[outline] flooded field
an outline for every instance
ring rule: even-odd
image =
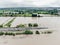
[[[56,44],[60,45],[60,37],[58,32],[55,32],[51,34],[45,34],[35,35],[37,34],[31,35],[23,35],[11,36],[0,36],[0,45],[58,45]]]
[[[38,17],[40,18],[34,17],[35,18],[31,17],[16,17],[14,21],[12,23],[11,27],[15,27],[17,25],[22,24],[35,23],[39,24],[39,28],[40,26],[43,27],[48,27],[50,29],[60,29],[60,17]],[[0,17],[0,22],[1,20],[0,24],[5,24],[6,23],[13,18],[14,18],[13,16],[12,18],[10,17],[5,18],[7,17]]]
[[[0,36],[0,45],[58,45],[56,44],[60,45],[60,35],[59,37],[60,33],[60,17],[43,17],[39,18],[25,17],[16,17],[16,18],[13,22],[11,26],[12,27],[13,27],[19,24],[23,24],[34,23],[38,23],[40,28],[40,26],[43,27],[48,27],[48,29],[42,29],[38,31],[49,30],[56,30],[51,34],[45,34],[35,35],[37,34],[29,35],[23,35],[9,36]],[[10,18],[10,17],[5,18],[7,17],[0,17],[0,22],[1,20],[0,24],[4,23],[6,23],[11,19],[14,17]],[[32,31],[35,33],[35,30]],[[5,21],[6,21],[7,22],[5,22]]]

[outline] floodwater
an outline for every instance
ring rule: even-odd
[[[35,23],[39,24],[39,28],[40,26],[43,27],[48,27],[50,29],[60,29],[60,17],[16,17],[16,19],[10,24],[12,24],[11,27],[15,27],[17,25],[22,24]],[[15,17],[0,17],[0,22],[1,20],[0,24],[5,24],[13,18]]]
[[[40,28],[41,25],[42,27],[48,27],[48,29],[47,30],[50,30],[51,29],[51,30],[56,30],[52,34],[40,34],[40,35],[33,34],[34,35],[0,36],[0,45],[60,45],[60,17],[40,17],[40,18],[36,18],[36,17],[35,18],[32,18],[32,17],[16,17],[16,19],[14,21],[11,26],[13,27],[19,24],[38,23]],[[11,19],[15,17],[12,17],[12,18],[8,17],[6,19],[5,17],[2,17],[0,19],[1,22],[0,22],[0,24],[4,23],[4,22],[7,23]],[[41,30],[43,30],[42,28]],[[5,21],[6,21],[6,22]],[[40,30],[39,30],[40,31]],[[34,32],[35,32],[35,31]]]

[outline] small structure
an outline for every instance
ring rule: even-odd
[[[40,15],[36,13],[34,13],[33,12],[32,17],[40,17]]]
[[[5,15],[12,15],[19,14],[19,12],[15,12],[7,11],[2,13]]]
[[[33,17],[37,17],[38,14],[37,13],[33,13],[32,16]]]

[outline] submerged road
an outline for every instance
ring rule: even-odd
[[[7,27],[3,28],[0,28],[0,31],[13,31],[24,30],[30,30],[35,29],[33,30],[38,29],[49,29],[46,27],[26,27],[22,28],[10,27],[9,28]]]

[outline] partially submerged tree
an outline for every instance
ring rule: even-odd
[[[30,23],[29,22],[28,27],[32,27],[32,24]]]
[[[17,28],[21,27],[25,27],[25,24],[21,24],[16,26]]]
[[[38,31],[36,31],[36,34],[40,34],[40,32]]]
[[[33,32],[29,30],[27,30],[22,34],[33,34]]]
[[[34,26],[32,27],[38,27],[38,24],[36,23],[32,25]]]
[[[3,25],[0,25],[0,28],[3,28]]]

